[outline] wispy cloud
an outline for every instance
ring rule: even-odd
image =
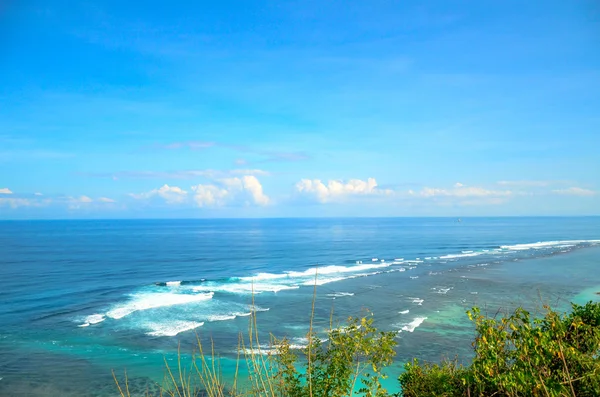
[[[4,198],[0,197],[0,206],[8,206],[14,209],[21,207],[28,207],[33,206],[37,203],[36,202],[32,200],[24,198]]]
[[[12,149],[14,150],[0,151],[0,161],[7,161],[30,160],[47,160],[60,159],[74,157],[75,155],[71,153],[50,150],[40,149]]]
[[[173,142],[165,144],[156,144],[152,146],[154,148],[172,150],[181,149],[186,148],[192,150],[199,150],[206,149],[212,147],[217,144],[213,142],[197,141],[182,141],[180,142]]]
[[[0,188],[0,194],[13,194],[13,193],[10,189],[6,188]]]
[[[254,148],[250,146],[225,143],[221,142],[189,141],[176,141],[178,142],[161,143],[155,144],[149,147],[156,149],[174,150],[181,149],[197,150],[206,149],[213,147],[217,147],[224,148],[243,153],[256,155],[262,157],[258,162],[290,162],[303,161],[311,159],[310,155],[304,152],[298,151],[272,150],[266,150]],[[239,165],[244,165],[250,162],[246,159],[239,159],[235,161]]]
[[[206,178],[212,179],[243,175],[266,176],[270,175],[270,172],[259,169],[241,169],[221,170],[205,169],[203,170],[184,170],[162,171],[122,171],[103,173],[78,173],[78,175],[89,177],[117,179],[183,179]]]
[[[409,191],[409,194],[427,198],[440,197],[455,197],[459,198],[478,197],[506,197],[514,195],[514,192],[507,190],[491,190],[480,187],[476,187],[466,186],[461,183],[456,183],[453,188],[448,189],[446,188],[434,188],[426,187],[417,192]]]
[[[571,188],[562,189],[558,189],[551,191],[555,194],[563,195],[578,196],[583,196],[585,197],[594,196],[598,193],[597,192],[592,190],[578,187],[569,187]]]
[[[268,151],[264,151],[255,153],[263,155],[266,157],[262,162],[275,162],[288,161],[292,162],[309,160],[311,157],[307,154],[303,152],[286,152]]]
[[[96,200],[99,202],[104,203],[114,203],[117,202],[113,199],[105,197],[100,197]]]
[[[130,194],[130,196],[136,199],[141,200],[146,200],[151,199],[155,197],[159,197],[163,199],[167,204],[182,204],[187,200],[188,192],[178,187],[166,184],[159,188],[151,190],[151,191],[138,194]]]
[[[503,180],[496,183],[501,186],[516,187],[525,188],[529,187],[536,188],[568,184],[570,183],[569,181],[559,180]]]

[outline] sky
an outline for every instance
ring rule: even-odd
[[[387,216],[479,216],[600,215],[600,4],[596,1],[427,1],[283,1],[49,1],[0,1],[0,219]]]

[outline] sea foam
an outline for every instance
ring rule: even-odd
[[[420,326],[427,318],[428,317],[416,317],[413,321],[409,323],[404,325],[401,327],[401,331],[408,332],[414,332],[416,328]]]
[[[113,319],[120,319],[137,311],[152,309],[161,307],[194,303],[212,299],[214,292],[195,294],[182,294],[158,292],[145,292],[132,295],[132,299],[128,302],[114,308],[106,313],[107,316]]]
[[[204,325],[204,322],[185,321],[178,320],[161,323],[153,323],[145,325],[151,330],[146,335],[155,336],[175,336],[183,332],[195,329]]]

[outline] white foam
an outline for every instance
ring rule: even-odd
[[[326,274],[347,273],[358,272],[366,270],[383,268],[388,267],[392,264],[390,263],[381,263],[377,264],[363,264],[356,266],[348,266],[350,267],[334,265],[322,267],[314,267],[302,272],[298,272],[292,271],[285,273],[289,276],[294,277],[305,277],[310,276],[312,277]]]
[[[341,297],[354,296],[354,293],[346,292],[337,292],[333,293],[327,294],[327,296],[332,297]]]
[[[388,267],[392,265],[391,263],[377,263],[363,264],[361,263],[354,266],[343,266],[335,265],[319,267],[315,267],[302,271],[290,271],[282,273],[261,273],[248,277],[233,278],[231,283],[205,283],[199,286],[192,287],[194,291],[208,291],[238,293],[250,293],[277,292],[282,290],[299,288],[299,286],[310,286],[315,285],[315,279],[317,285],[321,285],[329,283],[359,276],[366,276],[376,274],[376,272],[356,274],[367,270],[380,269]]]
[[[215,284],[205,284],[198,286],[193,286],[192,289],[195,292],[205,292],[209,293],[216,292],[240,294],[259,294],[265,292],[271,292],[275,293],[283,290],[296,289],[300,287],[297,285],[288,285],[276,283],[262,283],[243,282],[239,283]]]
[[[168,281],[167,283],[166,281],[166,286],[172,286],[170,287],[179,286],[181,285],[181,281]]]
[[[400,311],[397,313],[404,314],[408,314],[409,312],[408,308],[407,310]]]
[[[214,315],[208,316],[208,320],[209,322],[220,321],[234,320],[237,316],[234,314],[230,314],[232,315]],[[249,316],[252,313],[248,313]]]
[[[419,276],[410,276],[411,279],[415,279],[419,278]]]
[[[539,242],[526,244],[504,245],[499,248],[504,249],[513,250],[517,251],[535,249],[540,249],[556,247],[565,246],[574,246],[582,244],[600,244],[600,240],[560,240],[558,241],[553,241]]]
[[[457,254],[452,254],[441,256],[440,259],[455,259],[467,257],[473,257],[478,256],[484,254],[484,252],[468,252],[462,251],[465,253]]]
[[[353,278],[351,277],[335,277],[331,278],[318,278],[315,280],[309,280],[305,281],[302,285],[307,286],[312,286],[316,284],[318,286],[326,284],[333,282],[340,281],[349,278]]]
[[[421,306],[424,301],[424,299],[416,298],[410,298],[412,302],[412,303],[416,303]]]
[[[403,326],[402,325],[401,331],[410,332],[412,333],[418,327],[428,318],[426,317],[416,317],[413,321]]]
[[[158,293],[150,292],[146,293],[139,293],[131,296],[133,299],[122,305],[114,308],[106,313],[107,316],[113,319],[120,319],[137,311],[152,309],[161,307],[177,305],[188,304],[212,299],[214,292],[195,294]]]
[[[175,336],[180,333],[194,329],[203,326],[205,322],[183,321],[178,320],[174,321],[170,321],[163,323],[155,323],[147,324],[147,326],[151,331],[147,333],[147,335],[154,336]]]
[[[85,320],[87,323],[92,324],[96,324],[101,322],[105,320],[105,319],[104,315],[100,314],[92,314],[94,315],[87,316]]]
[[[87,327],[94,324],[97,324],[105,320],[105,316],[102,314],[95,314],[85,317],[84,322],[84,323],[80,325],[78,326],[80,327]]]
[[[265,312],[270,310],[270,308],[264,308],[254,305],[255,306],[250,305],[248,309],[254,312]]]

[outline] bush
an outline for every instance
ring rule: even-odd
[[[385,379],[382,369],[393,362],[396,332],[378,332],[371,317],[361,318],[349,318],[347,327],[329,330],[328,341],[323,341],[314,335],[309,334],[309,345],[305,350],[305,373],[300,373],[297,369],[296,356],[289,348],[289,344],[285,339],[280,345],[278,355],[274,357],[274,375],[278,381],[278,393],[282,396],[307,397],[311,396],[330,397],[351,396],[359,380],[361,384],[357,392],[368,397],[381,397],[388,396],[387,391],[380,385],[380,379]]]
[[[543,318],[532,320],[529,312],[519,308],[511,316],[497,320],[483,316],[477,307],[468,312],[469,319],[474,322],[477,335],[473,344],[475,356],[469,367],[460,367],[454,362],[445,362],[440,365],[425,364],[421,365],[416,361],[405,366],[406,372],[399,376],[399,380],[405,397],[420,396],[600,396],[600,303],[590,302],[583,306],[572,304],[572,313],[561,315],[547,307]]]

